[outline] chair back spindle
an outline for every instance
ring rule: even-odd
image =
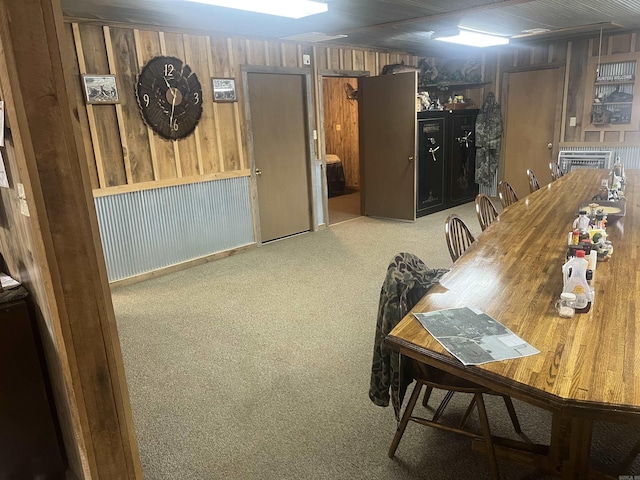
[[[492,201],[486,194],[481,193],[477,195],[475,201],[475,205],[476,211],[481,228],[482,232],[498,217],[498,213]]]
[[[540,186],[538,181],[533,171],[529,169],[527,169],[526,174],[527,172],[529,186],[530,190],[530,194],[540,189]]]
[[[515,191],[511,185],[506,181],[500,181],[498,185],[498,193],[500,201],[503,207],[506,208],[519,200],[517,195]]]
[[[451,257],[454,262],[464,253],[475,240],[469,229],[463,220],[457,214],[452,214],[446,219],[445,226],[445,235],[447,244]]]

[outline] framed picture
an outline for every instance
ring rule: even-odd
[[[115,75],[102,75],[84,74],[82,77],[86,102],[89,104],[112,104],[119,103],[119,97],[117,88]]]
[[[212,78],[213,92],[213,98],[215,102],[233,102],[237,101],[235,82],[235,79],[231,78]]]

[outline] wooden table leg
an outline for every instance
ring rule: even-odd
[[[550,459],[550,468],[556,472],[560,473],[563,479],[568,480],[589,478],[589,459],[592,435],[593,421],[585,418],[563,416],[559,413],[554,413],[551,432]]]

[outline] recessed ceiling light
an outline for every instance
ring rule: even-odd
[[[287,17],[296,19],[328,11],[327,3],[308,0],[184,0],[193,2],[260,13]]]
[[[505,45],[509,43],[509,38],[507,37],[461,28],[456,28],[456,29],[434,32],[431,37],[433,39],[446,42],[459,44],[467,46],[480,47],[486,47],[500,45]]]

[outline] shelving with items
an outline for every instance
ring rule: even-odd
[[[594,86],[595,92],[592,108],[591,119],[591,124],[627,124],[631,123],[636,66],[636,61],[627,61],[623,62],[604,63],[599,66]]]
[[[640,89],[636,77],[640,52],[614,54],[590,57],[587,66],[586,93],[584,98],[583,121],[583,139],[591,132],[600,132],[600,142],[604,139],[604,135],[608,134],[607,138],[613,138],[609,132],[620,132],[620,142],[624,137],[623,132],[640,130],[640,108],[634,108],[634,99],[640,95]]]

